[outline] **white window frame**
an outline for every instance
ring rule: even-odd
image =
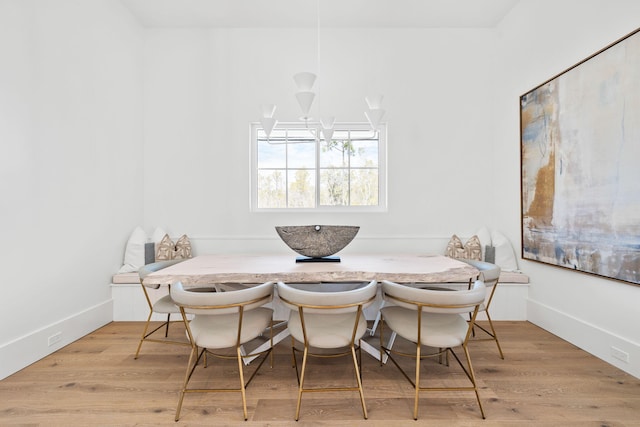
[[[276,213],[281,212],[309,212],[318,213],[329,212],[333,213],[340,212],[352,213],[387,212],[388,208],[387,203],[387,128],[386,123],[380,124],[378,130],[378,206],[317,206],[313,208],[258,208],[257,197],[258,191],[257,187],[258,177],[258,159],[257,140],[258,130],[262,130],[262,125],[258,122],[253,122],[250,127],[250,212]],[[278,123],[277,128],[303,129],[308,127],[311,132],[317,132],[320,128],[320,124],[316,122],[293,122],[289,123]],[[370,124],[363,122],[351,122],[349,123],[335,123],[334,130],[370,130]],[[316,200],[318,200],[319,186],[316,186]],[[316,162],[316,172],[320,169]]]

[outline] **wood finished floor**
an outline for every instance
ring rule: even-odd
[[[392,364],[380,366],[378,361],[363,353],[363,380],[369,420],[363,420],[357,393],[317,393],[304,395],[299,423],[293,420],[297,395],[295,372],[290,363],[289,339],[276,346],[274,367],[264,366],[247,390],[249,421],[243,421],[240,393],[195,394],[186,396],[179,423],[174,422],[175,408],[188,357],[188,347],[144,343],[139,360],[133,359],[142,326],[140,322],[113,322],[0,382],[0,426],[208,426],[212,425],[275,426],[356,426],[423,426],[640,426],[640,381],[528,322],[496,322],[506,360],[499,359],[494,342],[474,342],[471,351],[487,419],[482,421],[473,393],[459,392],[421,394],[419,421],[412,420],[413,389]],[[309,381],[319,384],[336,379],[353,380],[347,359],[313,359],[309,367]],[[204,370],[196,371],[196,377],[205,383],[220,379],[235,387],[238,366],[232,361],[216,361]],[[423,363],[424,381],[443,381],[456,371],[453,363],[449,369],[432,360]],[[184,334],[177,326],[171,331],[177,336]],[[377,338],[370,341],[377,346]]]

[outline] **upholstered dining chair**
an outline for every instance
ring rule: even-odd
[[[147,303],[149,308],[149,313],[135,354],[134,359],[138,358],[143,342],[152,342],[166,344],[189,345],[186,339],[181,341],[167,339],[172,314],[180,314],[179,308],[173,302],[168,294],[153,302],[149,294],[148,289],[158,289],[161,285],[149,285],[142,282],[147,275],[175,264],[183,260],[168,260],[166,261],[160,261],[148,264],[140,268],[138,272],[141,286]],[[149,332],[151,324],[152,317],[154,313],[162,314],[167,316],[165,321]],[[154,333],[165,327],[163,339]]]
[[[465,259],[459,259],[462,261],[477,268],[479,272],[477,279],[483,281],[487,289],[487,294],[484,303],[479,307],[479,312],[484,312],[487,318],[489,326],[489,329],[486,328],[479,324],[474,325],[484,332],[489,338],[475,338],[475,341],[492,340],[496,343],[501,359],[504,359],[504,355],[499,342],[489,311],[490,306],[499,281],[501,270],[500,266],[492,263],[481,261]],[[473,280],[471,280],[468,287],[472,286]]]
[[[180,310],[191,345],[191,351],[181,392],[176,410],[175,421],[179,420],[181,410],[185,394],[190,393],[225,392],[241,392],[244,420],[247,420],[246,389],[272,350],[273,344],[272,332],[270,332],[268,348],[260,352],[246,353],[242,345],[262,335],[272,324],[273,310],[263,306],[273,300],[274,284],[270,282],[238,290],[214,292],[194,292],[184,289],[182,282],[175,282],[171,288],[171,297]],[[204,357],[204,365],[207,366],[207,355],[223,359],[236,359],[238,367],[240,384],[238,388],[189,388],[189,383],[199,362]],[[245,382],[243,359],[255,357],[264,356],[247,381]],[[230,355],[225,349],[232,350]]]
[[[374,280],[368,283],[360,284],[349,283],[345,284],[328,283],[316,284],[286,284],[278,281],[277,292],[283,304],[291,310],[288,322],[288,328],[292,338],[292,354],[298,382],[298,398],[294,420],[299,420],[302,396],[306,392],[358,391],[362,407],[364,419],[368,418],[362,385],[360,340],[366,332],[367,325],[363,310],[373,302],[377,293],[377,282]],[[350,355],[352,359],[356,385],[345,387],[321,387],[309,388],[305,386],[308,357],[337,357]],[[302,366],[299,372],[296,353],[302,352]]]
[[[424,391],[474,391],[483,420],[485,416],[478,392],[477,383],[467,346],[479,307],[485,299],[486,289],[483,281],[476,281],[470,290],[448,291],[415,288],[388,281],[382,281],[382,296],[388,303],[381,310],[380,337],[381,365],[384,353],[391,360],[415,389],[413,418],[417,421],[418,415],[419,392]],[[448,367],[450,353],[453,356],[470,381],[471,386],[431,387],[420,386],[421,360],[430,357],[439,357],[441,362],[444,354]],[[384,345],[383,338],[385,325],[416,347],[409,353],[392,349]],[[415,358],[415,375],[413,380],[395,359],[393,355]],[[455,347],[462,347],[466,360],[466,367],[454,351]],[[462,314],[472,313],[471,320],[467,321]],[[422,353],[423,346],[431,348],[428,353]]]

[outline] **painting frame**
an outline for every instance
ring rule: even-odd
[[[523,259],[640,286],[640,166],[634,166],[634,159],[640,159],[640,27],[520,96],[521,236],[521,255]]]

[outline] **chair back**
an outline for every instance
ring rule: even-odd
[[[335,349],[354,345],[366,332],[366,319],[362,310],[373,303],[377,294],[377,282],[373,280],[364,286],[354,289],[343,291],[331,291],[327,292],[301,289],[279,282],[277,286],[278,295],[283,304],[291,310],[288,323],[291,336],[308,347]]]
[[[144,284],[143,281],[146,276],[152,273],[173,265],[183,261],[181,258],[177,260],[172,260],[160,261],[152,263],[145,265],[138,270],[138,272],[141,284],[144,286],[155,289],[157,289],[161,286],[158,284],[152,285]]]
[[[441,313],[469,313],[474,311],[476,307],[484,302],[486,293],[486,288],[484,284],[481,280],[476,280],[470,290],[445,290],[423,289],[407,286],[389,281],[382,281],[382,288],[383,298],[387,301],[391,302],[395,305],[414,310],[420,309],[424,312]]]
[[[175,304],[183,308],[185,313],[201,315],[217,315],[237,313],[241,306],[245,312],[259,307],[271,301],[273,297],[274,283],[270,282],[265,283],[255,286],[237,290],[222,292],[192,292],[185,288],[181,282],[176,282],[171,287],[171,297]]]
[[[500,266],[495,264],[483,261],[464,259],[460,260],[478,269],[479,271],[478,279],[483,281],[486,287],[490,288],[494,286],[498,283],[501,270]]]
[[[354,289],[342,291],[331,291],[327,292],[299,288],[315,285],[301,285],[299,287],[281,282],[277,283],[277,292],[283,304],[291,310],[297,310],[302,306],[305,313],[312,314],[328,314],[329,310],[333,314],[338,314],[356,312],[359,306],[366,308],[374,302],[377,292],[377,281],[373,280],[364,286]]]

